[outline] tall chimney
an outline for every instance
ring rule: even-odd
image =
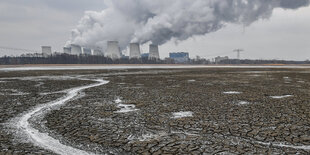
[[[120,49],[118,43],[118,41],[108,41],[107,44],[107,49],[105,55],[105,56],[114,60],[115,59],[119,59],[121,58],[121,54]]]
[[[156,60],[160,58],[159,56],[159,52],[158,45],[151,44],[149,47],[149,59],[155,59]]]
[[[140,59],[141,57],[140,47],[139,43],[131,43],[130,46],[130,57],[128,58],[133,59]]]

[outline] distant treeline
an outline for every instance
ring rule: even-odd
[[[223,60],[218,64],[310,64],[310,61],[309,60],[303,61],[296,61],[280,60],[254,60],[246,59],[242,60],[234,59],[229,59],[227,60]]]
[[[38,56],[34,56],[30,57],[22,56],[16,57],[8,56],[0,57],[0,65],[13,65],[36,64],[176,64],[176,62],[172,59],[167,58],[163,60],[150,60],[147,58],[136,59],[132,59],[124,58],[115,60],[102,56],[80,55],[80,56],[64,54],[54,55],[46,57]],[[231,59],[226,60],[222,60],[216,64],[310,64],[310,61],[296,61],[274,60],[245,60]],[[214,64],[208,60],[204,59],[191,59],[183,64]]]

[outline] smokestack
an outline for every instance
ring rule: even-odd
[[[82,51],[81,46],[73,44],[71,44],[71,54],[74,55],[78,55],[82,54]]]
[[[64,53],[67,54],[71,54],[71,47],[64,47],[63,50]]]
[[[52,55],[52,51],[51,46],[42,46],[42,54],[45,56]]]
[[[114,60],[115,59],[119,59],[121,58],[121,54],[118,41],[108,41],[107,44],[107,49],[105,55],[105,56]]]
[[[130,46],[130,57],[128,58],[133,59],[140,59],[141,57],[140,47],[139,43],[131,43]]]
[[[155,60],[159,59],[159,52],[158,45],[151,44],[149,47],[149,59],[155,59]]]

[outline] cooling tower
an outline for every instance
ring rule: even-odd
[[[155,60],[159,59],[159,52],[158,45],[151,44],[149,47],[149,59],[153,59],[151,60],[155,59]]]
[[[92,50],[89,48],[83,48],[83,54],[86,55],[91,55],[92,54]]]
[[[71,44],[71,54],[74,55],[78,55],[82,54],[82,51],[81,46],[77,45]]]
[[[71,47],[64,47],[63,50],[64,53],[67,54],[71,54]]]
[[[94,49],[92,54],[95,55],[99,56],[104,54],[102,52],[100,49]]]
[[[107,45],[107,49],[105,55],[105,56],[114,60],[115,59],[119,59],[121,58],[121,54],[120,49],[118,43],[118,41],[108,41]]]
[[[140,48],[139,43],[131,43],[130,46],[130,54],[129,58],[132,59],[140,59],[141,57]]]
[[[52,51],[51,46],[42,46],[42,54],[45,56],[51,55],[52,53]]]

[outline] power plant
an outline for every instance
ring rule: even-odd
[[[73,44],[71,44],[71,54],[74,55],[78,55],[82,54],[82,50],[81,46]]]
[[[99,49],[95,49],[92,51],[92,55],[103,55],[103,52]]]
[[[131,43],[130,46],[130,53],[129,58],[132,59],[140,59],[141,57],[140,47],[139,43]]]
[[[67,54],[71,54],[71,47],[64,47],[63,49],[63,53]]]
[[[107,49],[105,53],[105,56],[114,60],[116,59],[120,59],[121,58],[121,54],[118,41],[108,41],[107,45]]]
[[[52,55],[52,51],[51,46],[42,46],[42,53],[45,57],[46,56]]]
[[[158,45],[151,44],[150,46],[149,44],[149,59],[152,60],[157,60],[161,57],[159,57],[159,52]]]
[[[124,58],[126,59],[126,55],[125,57],[121,52],[118,41],[108,41],[106,51],[104,52],[98,47],[95,48],[83,47],[79,45],[75,44],[71,44],[68,46],[63,47],[63,53],[66,54],[79,56],[82,55],[104,56],[113,60]],[[140,45],[139,43],[130,43],[129,48],[129,56],[127,56],[127,59],[139,59],[143,58],[144,59],[146,58],[150,60],[156,60],[160,59],[158,45],[153,44],[149,45],[149,53],[145,53],[141,54],[141,50]],[[52,55],[52,51],[51,46],[42,46],[42,54],[43,56],[47,56]]]
[[[83,54],[86,55],[92,55],[92,50],[89,48],[87,48],[83,47]]]

